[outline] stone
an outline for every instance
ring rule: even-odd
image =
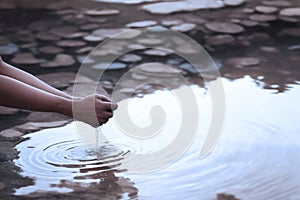
[[[113,62],[115,63],[100,63],[92,66],[93,69],[102,70],[117,70],[126,69],[127,67],[127,65],[123,63],[117,62]]]
[[[225,5],[230,6],[238,6],[246,2],[246,0],[224,0]]]
[[[16,51],[17,53],[19,49],[17,45],[12,43],[7,44],[1,45],[0,46],[0,55],[11,55],[16,53]]]
[[[79,54],[87,53],[91,52],[94,48],[93,46],[85,46],[87,47],[78,48],[80,49],[76,50],[76,53]]]
[[[261,62],[261,60],[257,58],[253,57],[238,57],[234,58],[231,58],[226,60],[225,63],[228,66],[238,67],[238,68],[251,66],[255,66],[260,64]]]
[[[81,47],[85,45],[86,45],[86,43],[82,41],[78,40],[62,40],[56,43],[56,44],[61,47]]]
[[[81,64],[95,64],[95,60],[90,57],[84,56],[76,56],[77,61]]]
[[[256,6],[255,9],[256,11],[264,14],[271,14],[277,12],[279,9],[277,7],[267,6]]]
[[[142,60],[142,57],[138,55],[134,54],[127,54],[119,58],[121,60],[119,61],[131,63],[132,62],[137,62]]]
[[[274,15],[258,14],[254,14],[250,16],[249,15],[249,19],[254,21],[263,22],[275,21],[277,18],[278,17]]]
[[[297,23],[300,21],[296,18],[283,16],[279,16],[279,19],[285,22],[292,23]]]
[[[43,47],[42,47],[38,50],[42,53],[47,54],[58,54],[63,52],[64,50],[61,48],[60,48],[53,46],[45,46]]]
[[[37,21],[32,23],[28,26],[31,30],[38,31],[46,31],[50,29],[51,28],[56,26],[56,22],[54,21],[40,20],[42,21]]]
[[[149,45],[155,45],[163,43],[163,40],[155,38],[140,38],[142,39],[138,39],[137,41],[142,44]]]
[[[187,0],[183,1],[163,2],[149,4],[142,6],[142,9],[147,11],[153,14],[168,14],[177,12],[188,11],[194,11],[202,9],[219,8],[224,7],[225,5],[223,1],[208,1],[190,0]]]
[[[296,45],[293,45],[288,47],[288,50],[294,51],[295,50],[300,50],[300,44]]]
[[[61,39],[61,37],[53,33],[49,32],[40,32],[36,34],[35,37],[40,40],[45,41],[57,41]]]
[[[28,122],[26,123],[21,125],[15,126],[15,129],[24,133],[28,133],[38,131],[47,128],[51,128],[60,127],[65,125],[69,123],[71,121],[69,120],[62,120],[62,121],[44,122]]]
[[[24,134],[14,129],[8,129],[1,131],[0,134],[1,137],[7,140],[18,140],[22,137],[20,136],[24,136],[22,135]]]
[[[6,141],[1,141],[0,144],[0,162],[11,161],[14,159],[16,159],[18,155],[18,151],[13,147],[13,143]]]
[[[179,45],[176,49],[178,52],[184,54],[182,55],[189,54],[197,54],[201,52],[203,50],[197,46],[196,46],[189,44],[182,44],[184,45]]]
[[[72,39],[81,38],[86,36],[90,34],[86,32],[73,32],[75,33],[70,33],[63,36],[64,38],[68,39]]]
[[[146,80],[149,78],[147,76],[139,74],[140,73],[132,73],[131,76],[133,79],[138,80]]]
[[[261,2],[265,5],[271,6],[282,7],[292,6],[290,5],[292,5],[291,2],[284,0],[266,0]]]
[[[180,70],[168,67],[165,67],[167,66],[160,63],[154,62],[152,63],[146,63],[136,66],[136,68],[139,72],[143,72],[147,74],[154,74],[159,76],[162,75],[162,76],[167,75],[171,75],[180,73]]]
[[[11,115],[15,114],[20,110],[18,109],[13,108],[2,106],[0,106],[0,115]]]
[[[100,42],[104,40],[105,38],[98,36],[92,35],[88,35],[83,38],[83,39],[88,42]]]
[[[109,96],[105,89],[99,84],[95,83],[81,83],[83,84],[78,84],[68,87],[65,91],[65,92],[74,96],[83,97],[88,96],[86,95],[96,94],[100,94],[105,96]],[[76,87],[76,91],[74,91],[74,87]]]
[[[100,27],[99,26],[99,25],[95,23],[90,23],[92,24],[85,24],[79,27],[81,29],[79,30],[89,31],[94,30]]]
[[[144,54],[147,55],[154,56],[158,56],[163,57],[171,54],[172,52],[160,49],[151,49],[144,51]]]
[[[47,62],[41,64],[41,67],[52,68],[61,67],[65,67],[74,65],[76,63],[75,59],[71,56],[66,54],[58,54],[54,59],[54,60]]]
[[[78,29],[76,27],[72,26],[71,26],[67,25],[69,26],[56,27],[58,28],[51,29],[51,33],[52,33],[61,37],[64,37],[74,33],[77,32]]]
[[[52,86],[59,89],[64,89],[68,87],[72,84],[76,77],[76,73],[68,72],[58,72],[56,73],[42,74],[37,76],[37,77],[51,86]]]
[[[26,64],[30,65],[39,64],[41,61],[35,58],[32,53],[17,53],[19,54],[15,54],[14,59],[13,57],[12,62],[16,63],[17,64],[22,64],[26,65]]]
[[[261,50],[265,52],[272,53],[277,53],[280,51],[276,48],[271,46],[264,46],[260,47],[260,51]]]
[[[283,9],[280,11],[280,15],[284,16],[293,17],[299,17],[300,15],[300,7],[297,7],[293,8],[289,8]]]
[[[217,200],[240,200],[238,199],[237,199],[234,195],[222,193],[218,194],[217,195]]]
[[[168,20],[163,20],[161,23],[162,25],[167,26],[173,26],[177,25],[182,24],[182,20],[178,19],[172,19]]]
[[[115,15],[120,13],[120,11],[115,9],[100,9],[102,10],[95,9],[91,9],[93,10],[89,10],[85,12],[86,15],[95,16],[111,15]]]
[[[184,32],[188,32],[196,28],[196,24],[190,23],[185,23],[177,25],[171,27],[171,30],[175,31]]]
[[[209,45],[215,46],[219,46],[231,44],[235,41],[235,37],[231,36],[233,35],[224,34],[224,35],[211,36],[206,39],[208,40],[206,40]]]
[[[101,85],[104,89],[109,90],[113,90],[114,86],[113,88],[113,85],[111,81],[104,81],[100,82]]]
[[[146,27],[153,26],[157,24],[157,22],[152,20],[147,20],[143,21],[140,21],[132,22],[126,25],[126,27],[133,28],[141,28]]]
[[[32,112],[27,116],[26,120],[30,122],[47,122],[62,121],[72,119],[68,116],[57,113],[47,112]],[[1,136],[1,132],[0,134]]]
[[[209,23],[205,23],[205,27],[209,30],[215,32],[220,33],[235,34],[240,33],[244,31],[244,28],[241,26],[233,23],[227,22],[207,22]]]
[[[298,28],[287,28],[282,30],[282,34],[283,33],[287,35],[296,37],[300,37],[300,28],[296,27]]]
[[[245,26],[249,27],[253,27],[259,25],[259,22],[250,20],[242,20],[240,23]]]
[[[197,69],[193,67],[194,66],[188,63],[184,63],[180,65],[179,68],[190,73],[194,74],[198,74],[199,72]]]

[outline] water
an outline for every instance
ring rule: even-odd
[[[140,199],[179,199],[200,200],[214,199],[217,193],[230,193],[243,200],[252,199],[262,200],[269,199],[300,199],[300,137],[299,133],[300,129],[299,118],[300,108],[297,104],[300,98],[300,86],[296,84],[289,84],[289,89],[283,93],[278,94],[275,89],[263,89],[261,81],[246,77],[232,81],[223,78],[227,104],[226,120],[222,136],[212,153],[204,159],[198,158],[205,131],[210,123],[211,115],[211,105],[210,100],[204,89],[197,86],[191,86],[198,95],[201,125],[196,137],[188,151],[171,165],[156,172],[141,174],[135,174],[120,167],[123,160],[132,154],[144,152],[147,147],[144,143],[135,143],[131,140],[126,140],[127,136],[120,138],[121,132],[106,132],[112,130],[118,131],[112,120],[100,130],[108,137],[108,142],[100,141],[98,153],[89,151],[83,146],[75,132],[73,123],[61,128],[49,129],[26,135],[29,139],[17,145],[20,155],[14,162],[23,170],[22,175],[31,177],[35,179],[35,185],[21,188],[16,190],[16,194],[22,195],[41,190],[48,191],[70,192],[83,188],[86,193],[95,190],[101,191],[107,189],[104,183],[115,186],[111,194],[118,199],[130,199],[136,196]],[[147,95],[143,98],[135,98],[133,102],[141,103],[156,99],[163,102],[172,102],[168,97],[168,91],[163,91],[158,93]],[[147,116],[138,109],[132,109],[130,115],[138,123],[150,122]],[[178,117],[173,109],[164,111],[172,113],[170,119],[176,125]],[[168,141],[155,141],[159,145],[168,145]]]

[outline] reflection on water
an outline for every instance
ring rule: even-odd
[[[300,98],[300,85],[290,85],[290,90],[279,94],[274,90],[261,89],[253,79],[248,77],[232,81],[224,79],[224,84],[227,101],[227,109],[225,127],[221,138],[213,152],[203,160],[199,159],[200,148],[202,143],[204,130],[209,126],[211,111],[209,95],[199,95],[198,100],[201,112],[200,119],[199,134],[188,151],[178,160],[174,164],[154,173],[142,174],[132,174],[118,167],[127,154],[138,152],[144,147],[139,144],[127,143],[119,138],[119,134],[110,133],[108,141],[114,141],[114,144],[108,143],[102,144],[100,159],[96,159],[95,153],[86,151],[75,134],[73,124],[60,128],[45,130],[28,135],[30,139],[17,145],[17,149],[21,152],[20,158],[14,161],[23,170],[23,174],[36,179],[36,184],[30,187],[18,189],[16,194],[25,194],[39,190],[57,190],[61,192],[68,192],[72,187],[64,182],[73,182],[84,183],[87,191],[91,187],[87,184],[101,184],[104,179],[112,182],[119,177],[131,178],[121,187],[133,187],[138,191],[138,199],[186,199],[205,200],[215,198],[216,194],[221,192],[230,193],[243,200],[252,199],[262,200],[269,199],[299,199],[300,193],[300,155],[300,127],[298,116],[300,109],[297,105]],[[137,110],[129,116],[138,119],[144,118],[145,114]],[[112,122],[102,128],[109,130],[114,128]],[[202,88],[193,87],[194,91],[204,94]],[[151,94],[148,96],[159,98],[164,95]],[[141,102],[146,101],[147,97],[134,99]],[[165,111],[177,115],[171,109]],[[163,101],[168,100],[166,95]],[[166,140],[161,143],[167,144]],[[134,187],[131,182],[135,182]],[[177,116],[173,116],[175,120]]]

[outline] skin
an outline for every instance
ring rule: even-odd
[[[113,115],[113,111],[117,108],[117,104],[113,103],[110,99],[102,95],[91,95],[81,98],[71,96],[49,85],[32,75],[26,72],[16,68],[9,64],[3,61],[0,56],[0,105],[10,107],[23,109],[37,111],[61,113],[68,116],[73,117],[72,105],[76,107],[76,120],[82,121],[94,126],[102,125],[108,121]],[[96,111],[97,121],[94,117],[90,117],[90,113]]]

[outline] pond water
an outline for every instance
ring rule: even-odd
[[[199,156],[205,133],[210,123],[212,110],[210,97],[205,89],[195,85],[191,86],[197,95],[200,125],[195,138],[189,149],[178,159],[171,164],[155,172],[137,174],[120,167],[124,159],[131,154],[138,154],[150,151],[144,143],[133,142],[125,137],[120,137],[121,133],[112,120],[101,129],[109,141],[100,143],[99,151],[87,151],[76,132],[75,123],[59,128],[49,129],[26,135],[29,139],[15,146],[20,152],[19,158],[13,161],[23,170],[22,175],[32,177],[35,181],[34,185],[21,188],[16,190],[16,195],[24,195],[39,191],[50,191],[69,192],[84,189],[85,194],[96,187],[98,191],[110,191],[111,196],[120,199],[178,199],[201,200],[214,199],[217,193],[230,193],[243,200],[254,199],[260,200],[271,199],[299,199],[300,193],[300,134],[300,124],[298,118],[300,108],[297,104],[300,98],[300,86],[296,84],[290,84],[285,92],[279,93],[274,89],[264,89],[261,81],[246,76],[233,81],[223,78],[226,98],[226,118],[222,135],[216,146],[210,154],[202,160]],[[132,101],[137,107],[132,107],[130,115],[136,123],[149,123],[149,116],[143,112],[139,108],[154,101],[163,104],[173,101],[169,91],[160,91],[146,95],[142,98],[135,98],[124,101]],[[171,107],[165,106],[165,113],[172,113],[168,119],[176,126],[181,114]],[[155,142],[159,145],[167,145],[169,137],[162,137]]]

